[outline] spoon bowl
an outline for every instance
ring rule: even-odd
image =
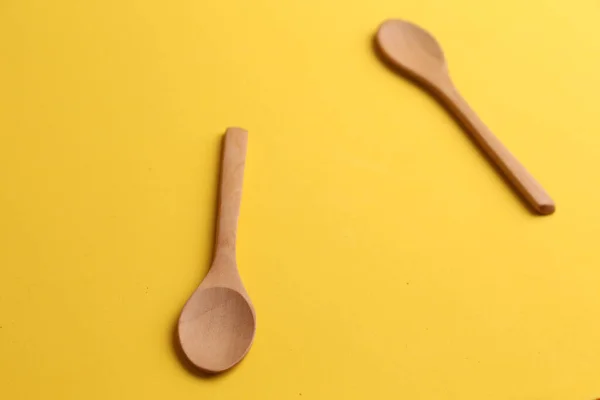
[[[182,344],[182,349],[191,362],[205,370],[213,372],[225,371],[235,365],[246,355],[253,341],[255,329],[255,318],[254,311],[251,305],[241,293],[226,287],[212,287],[206,289],[200,288],[192,295],[181,315],[179,327],[179,337]]]
[[[543,215],[552,214],[555,210],[555,203],[542,187],[516,158],[496,137],[479,118],[455,88],[448,73],[447,65],[443,50],[434,37],[423,29],[409,22],[401,20],[387,20],[381,24],[376,35],[376,43],[383,57],[396,68],[428,90],[458,119],[482,150],[504,175],[528,204],[538,213]]]
[[[376,36],[377,43],[381,51],[387,60],[392,62],[394,66],[401,69],[415,79],[431,85],[436,85],[447,78],[447,65],[442,48],[431,34],[410,22],[395,20],[390,20],[381,24]]]

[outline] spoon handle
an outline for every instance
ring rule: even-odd
[[[449,108],[466,128],[475,140],[487,155],[498,167],[523,197],[538,213],[546,215],[551,214],[555,211],[555,203],[543,188],[525,168],[485,125],[458,92],[453,88],[444,92]]]
[[[240,209],[244,170],[247,150],[248,133],[244,129],[232,127],[227,129],[224,139],[221,176],[220,181],[219,206],[217,228],[216,255],[225,251],[232,253],[235,257],[235,248],[237,233],[238,218]]]

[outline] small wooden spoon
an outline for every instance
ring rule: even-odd
[[[185,354],[194,365],[207,372],[214,373],[225,371],[240,362],[250,349],[255,333],[256,316],[252,303],[242,283],[236,264],[236,239],[247,145],[247,132],[239,128],[228,128],[224,139],[216,247],[214,258],[210,271],[184,307],[179,320],[178,330],[180,343]]]
[[[489,157],[499,168],[528,203],[540,214],[552,214],[555,210],[554,202],[541,186],[509,151],[502,144],[484,124],[471,109],[455,88],[449,76],[446,62],[442,49],[433,36],[421,28],[408,22],[400,20],[388,20],[381,25],[376,36],[377,45],[385,58],[395,66],[403,71],[410,77],[431,91],[457,118],[466,128],[475,140]]]

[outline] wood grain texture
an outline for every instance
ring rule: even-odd
[[[217,227],[217,236],[214,259],[209,272],[198,288],[192,295],[186,304],[180,316],[178,329],[181,346],[185,354],[194,365],[205,371],[213,373],[222,372],[236,365],[248,352],[252,344],[255,332],[256,318],[253,305],[243,285],[237,268],[236,257],[236,241],[248,136],[245,130],[238,128],[229,128],[225,134],[223,151]]]
[[[552,214],[555,210],[555,203],[543,188],[508,149],[495,136],[478,117],[455,88],[448,73],[447,64],[442,50],[434,37],[420,27],[402,20],[388,20],[383,23],[378,30],[376,38],[379,49],[387,61],[426,88],[440,100],[455,117],[459,120],[490,159],[495,164],[532,208],[537,212],[544,215]]]

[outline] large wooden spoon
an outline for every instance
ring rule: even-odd
[[[381,25],[376,36],[376,41],[383,56],[390,62],[420,84],[431,91],[457,118],[466,128],[483,150],[504,174],[528,203],[540,214],[552,214],[555,210],[555,204],[539,183],[535,180],[516,158],[502,144],[475,114],[455,88],[448,74],[447,65],[442,49],[433,36],[418,26],[402,20],[388,20]]]
[[[200,369],[213,373],[222,372],[236,365],[249,352],[255,333],[255,311],[238,272],[236,260],[236,239],[247,145],[247,132],[239,128],[228,128],[224,138],[216,246],[214,258],[210,271],[184,307],[179,320],[178,330],[181,346],[188,359]]]

